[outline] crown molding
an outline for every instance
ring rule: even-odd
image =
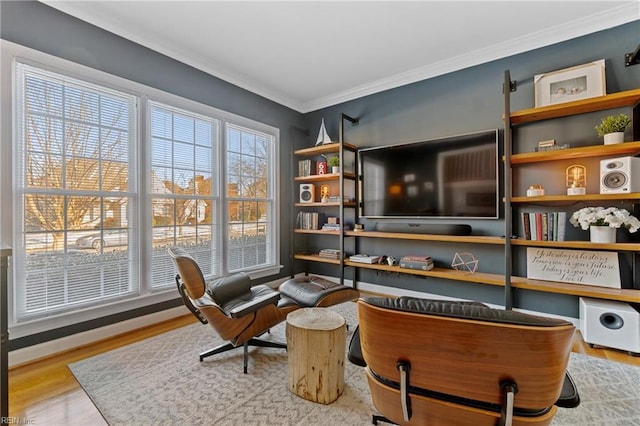
[[[306,113],[380,92],[474,66],[583,36],[638,20],[639,4],[628,4],[564,24],[485,48],[475,52],[469,53],[395,75],[304,103],[302,112]]]
[[[40,2],[60,11],[73,16],[209,74],[222,80],[301,113],[307,113],[373,94],[474,66],[575,38],[638,20],[638,3],[634,1],[609,10],[518,38],[489,46],[485,48],[374,81],[343,91],[307,101],[290,96],[282,92],[271,89],[253,79],[197,59],[198,54],[158,43],[114,22],[105,19],[84,9],[88,2],[58,2],[54,0],[39,0]]]

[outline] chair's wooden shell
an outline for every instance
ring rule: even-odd
[[[235,346],[241,345],[250,339],[263,333],[284,320],[289,312],[299,308],[297,304],[277,305],[267,305],[252,313],[239,318],[233,318],[227,315],[222,309],[206,292],[206,281],[196,261],[181,250],[172,247],[170,252],[174,260],[178,273],[191,302],[202,314],[216,331],[222,339],[230,341]]]
[[[410,385],[446,394],[499,405],[503,403],[500,382],[509,378],[517,384],[518,392],[515,397],[515,407],[538,410],[552,407],[560,394],[571,349],[575,327],[571,325],[537,327],[448,317],[400,311],[374,306],[359,299],[358,312],[362,352],[368,368],[383,377],[399,382],[399,372],[396,366],[398,360],[410,361]],[[472,425],[494,424],[499,415],[479,414],[477,409],[465,409],[455,404],[449,404],[412,396],[411,400],[414,413],[410,424],[468,424]],[[381,384],[368,373],[374,406],[385,416],[398,423],[403,424],[399,392]],[[534,419],[518,418],[516,424],[547,424],[554,415],[550,413]]]

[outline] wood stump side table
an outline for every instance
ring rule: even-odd
[[[344,368],[346,341],[346,327],[344,318],[339,314],[325,308],[302,308],[288,314],[286,322],[286,333],[288,360],[288,387],[291,392],[307,400],[324,404],[329,404],[335,401],[342,393],[344,389]]]

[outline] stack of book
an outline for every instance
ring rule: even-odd
[[[311,175],[316,174],[316,160],[306,159],[298,161],[298,176],[302,177]]]
[[[323,258],[336,259],[340,259],[340,250],[336,249],[323,249],[319,251],[319,256]]]
[[[565,241],[566,216],[566,212],[560,211],[558,212],[521,212],[521,220],[525,240],[550,241]]]
[[[414,255],[407,255],[400,258],[399,265],[402,268],[427,271],[434,268],[434,263],[432,258],[428,256]]]
[[[326,222],[326,213],[310,212],[299,212],[297,216],[296,223],[296,228],[306,230],[317,230],[321,229]]]
[[[355,262],[360,263],[373,264],[378,262],[380,258],[380,256],[374,256],[363,254],[357,254],[349,257],[349,260]]]
[[[322,226],[322,230],[325,231],[339,231],[341,230],[341,226],[340,224],[336,224],[326,223]]]

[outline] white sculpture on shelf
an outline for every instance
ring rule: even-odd
[[[334,143],[329,136],[326,130],[323,118],[322,121],[320,129],[317,140],[315,146]]]

